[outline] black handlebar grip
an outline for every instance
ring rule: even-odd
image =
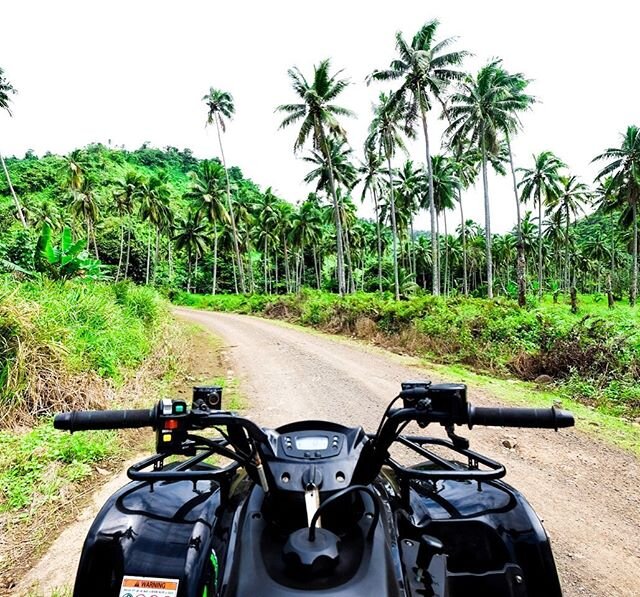
[[[54,417],[54,428],[72,432],[76,431],[152,427],[156,424],[155,408],[150,409],[122,410],[84,411],[73,411],[59,414]]]
[[[573,426],[575,422],[573,416],[570,412],[554,408],[505,408],[477,407],[469,406],[469,413],[468,424],[471,429],[474,425],[516,427],[557,429]]]

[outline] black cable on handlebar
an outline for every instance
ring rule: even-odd
[[[369,530],[367,539],[372,540],[380,515],[380,506],[378,501],[378,497],[372,489],[364,485],[352,485],[338,492],[327,499],[320,505],[314,514],[310,522],[309,533],[308,537],[311,542],[315,541],[316,527],[317,522],[323,509],[345,495],[357,491],[365,493],[371,497],[374,507],[374,513],[372,522]]]

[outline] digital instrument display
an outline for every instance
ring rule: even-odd
[[[329,438],[326,436],[309,436],[305,437],[300,437],[295,439],[296,449],[302,451],[317,451],[326,450],[329,445]]]

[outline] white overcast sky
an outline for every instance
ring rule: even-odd
[[[458,47],[475,53],[466,66],[472,71],[495,55],[503,58],[507,68],[535,79],[530,89],[542,101],[523,120],[525,129],[514,142],[517,165],[530,165],[532,153],[551,148],[588,183],[596,173],[589,160],[600,151],[619,142],[619,135],[630,123],[638,123],[638,3],[612,0],[605,2],[462,0],[451,2],[325,0],[321,2],[289,1],[162,1],[156,0],[64,1],[2,0],[0,7],[0,64],[20,94],[14,97],[14,119],[0,115],[0,149],[6,154],[22,155],[27,149],[63,153],[91,142],[111,142],[132,149],[147,141],[157,146],[190,147],[198,157],[212,157],[218,153],[214,130],[204,130],[205,108],[201,98],[211,85],[232,92],[237,112],[225,135],[227,159],[262,187],[272,185],[283,198],[296,203],[310,191],[302,181],[307,166],[292,155],[294,131],[278,132],[279,116],[273,113],[276,105],[294,100],[285,71],[294,64],[309,74],[313,64],[328,56],[353,81],[339,102],[357,113],[358,118],[346,123],[352,147],[360,154],[373,102],[386,85],[365,85],[364,77],[374,69],[387,66],[394,53],[394,33],[401,29],[409,38],[424,21],[437,17],[441,22],[440,36],[459,36]],[[507,179],[490,178],[493,230],[503,231],[513,226],[513,199]],[[468,216],[483,222],[481,189],[469,191],[464,203]],[[438,147],[443,123],[434,121],[432,146]],[[414,161],[423,162],[423,144],[412,147]]]

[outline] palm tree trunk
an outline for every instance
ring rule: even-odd
[[[320,278],[320,271],[318,265],[317,252],[316,247],[314,244],[312,248],[313,249],[314,271],[315,273],[317,290],[320,290],[321,285]]]
[[[543,288],[543,266],[542,243],[542,200],[539,188],[537,192],[538,206],[538,279],[539,287],[538,292],[540,298],[542,296]]]
[[[517,268],[518,303],[520,307],[526,306],[526,290],[525,267],[525,253],[521,227],[521,217],[520,202],[517,188],[517,184],[512,152],[509,135],[507,130],[506,138],[509,155],[510,164],[516,207],[517,222],[516,226],[517,230]]]
[[[291,293],[290,274],[288,248],[286,234],[283,234],[284,258],[285,263],[285,267],[286,289],[287,293]]]
[[[638,281],[638,234],[637,211],[637,202],[635,197],[632,202],[633,232],[633,262],[632,281],[630,295],[630,305],[635,306],[637,297]]]
[[[465,297],[468,296],[468,287],[467,264],[467,257],[466,234],[466,223],[464,218],[464,214],[462,200],[461,192],[458,187],[458,198],[460,207],[461,223],[462,242],[463,252],[463,292]]]
[[[435,231],[436,225],[436,213],[434,199],[434,190],[432,166],[431,160],[428,131],[426,113],[423,106],[421,108],[421,113],[423,129],[425,141],[426,163],[428,178],[428,192],[429,208],[431,228],[432,258],[432,293],[437,296],[439,293],[440,281],[439,268],[438,239]]]
[[[355,285],[353,268],[351,252],[348,232],[345,225],[344,230],[345,237],[344,242],[346,259],[348,271],[348,286],[351,293],[355,292]]]
[[[240,281],[240,288],[244,294],[246,290],[245,285],[243,266],[240,254],[238,238],[238,234],[234,212],[231,199],[230,185],[230,181],[228,172],[222,143],[219,123],[218,118],[215,118],[217,133],[226,180],[227,202],[232,228],[233,241],[236,260],[238,268],[238,273]],[[236,294],[237,292],[237,283],[236,285]]]
[[[116,276],[115,281],[118,282],[120,277],[124,251],[124,226],[121,222],[120,231],[120,238],[119,257]]]
[[[443,212],[444,229],[445,253],[444,276],[444,291],[446,297],[449,293],[449,256],[448,237],[447,222],[446,213],[446,209],[444,209]]]
[[[2,165],[9,187],[11,193],[15,204],[17,213],[20,220],[24,228],[27,228],[27,225],[22,208],[14,188],[3,156],[0,153],[0,161]]]
[[[150,273],[151,250],[151,231],[148,232],[147,246],[147,250],[146,271],[145,284],[149,285]]]
[[[268,295],[267,280],[267,250],[268,252],[267,245],[267,237],[265,234],[264,245],[263,265],[264,273],[264,293]]]
[[[377,193],[373,187],[372,192],[374,203],[375,217],[376,223],[377,245],[378,267],[378,280],[379,292],[382,293],[382,245],[381,230],[379,216],[379,209]]]
[[[196,251],[195,259],[194,278],[194,289],[197,295],[198,289],[197,285],[198,281],[198,271],[199,255],[199,251]]]
[[[482,170],[484,194],[485,228],[486,243],[487,279],[487,295],[489,299],[493,299],[493,274],[492,251],[492,242],[490,220],[490,208],[487,173],[487,156],[483,132],[482,135]]]
[[[217,290],[217,277],[218,255],[218,234],[217,230],[214,230],[214,246],[213,265],[212,288],[212,294],[215,295]]]
[[[188,272],[187,289],[187,293],[191,293],[192,270],[191,252],[192,251],[188,251]]]
[[[345,294],[346,288],[345,282],[344,261],[344,255],[342,229],[340,213],[340,207],[336,191],[332,162],[324,130],[320,125],[319,130],[322,148],[328,166],[329,182],[330,190],[333,202],[334,210],[334,216],[336,229],[337,251],[337,271],[338,289],[341,296]]]
[[[394,283],[395,299],[399,300],[400,296],[399,287],[398,258],[398,250],[397,243],[398,245],[397,233],[396,218],[395,203],[392,172],[391,167],[391,161],[389,153],[387,152],[387,158],[389,181],[390,204],[391,208],[392,237],[393,245],[393,256],[394,278]]]
[[[127,280],[128,276],[130,257],[131,247],[131,224],[129,221],[127,228],[127,249],[125,266],[124,279]]]

